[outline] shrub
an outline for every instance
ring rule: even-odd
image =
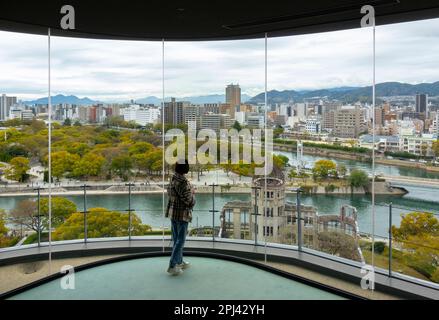
[[[377,254],[382,254],[386,246],[387,245],[383,242],[379,241],[374,243],[374,252],[379,253]]]

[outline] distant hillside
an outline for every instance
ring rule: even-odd
[[[221,94],[211,94],[213,95],[198,96],[180,97],[176,97],[176,101],[188,101],[194,104],[215,103],[225,103],[225,95]],[[145,98],[135,100],[136,103],[145,104],[150,104],[159,105],[163,101],[159,98],[154,96],[150,96]],[[249,101],[252,97],[245,94],[242,94],[241,98],[243,102]],[[166,97],[164,101],[170,101],[171,97]]]
[[[310,98],[321,98],[325,97],[329,99],[335,99],[347,103],[351,103],[359,101],[366,101],[371,102],[372,98],[372,89],[371,85],[366,87],[347,87],[309,91],[301,91],[287,90],[281,91],[273,90],[268,92],[268,103],[287,103],[291,101],[297,102],[301,102],[305,99]],[[396,82],[391,82],[381,83],[376,85],[376,97],[402,96],[413,96],[419,93],[425,93],[431,96],[439,96],[439,81],[434,83],[425,83],[414,85]],[[264,93],[260,93],[248,101],[254,103],[264,103]]]
[[[61,95],[52,96],[51,99],[51,103],[54,104],[66,104],[87,105],[92,105],[100,102],[92,100],[86,97],[84,98],[79,98],[76,96],[72,95],[68,96],[63,95],[59,94]],[[48,105],[48,97],[43,97],[45,98],[42,98],[30,101],[25,101],[24,103],[28,105],[36,105],[40,104],[44,105],[44,104]]]

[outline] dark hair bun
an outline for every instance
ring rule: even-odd
[[[179,163],[179,161],[178,160],[175,164],[175,172],[179,173],[180,174],[187,174],[189,171],[189,166],[187,158],[186,160],[185,158],[184,163]]]

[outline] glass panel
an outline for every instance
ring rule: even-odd
[[[376,113],[377,137],[376,150],[377,173],[390,182],[395,189],[401,190],[406,194],[398,197],[388,197],[377,195],[376,223],[375,264],[393,277],[408,276],[426,281],[431,285],[439,282],[438,251],[439,238],[437,233],[439,206],[436,187],[439,176],[434,162],[436,154],[433,147],[437,144],[438,134],[436,123],[439,103],[436,93],[428,87],[437,81],[437,75],[432,71],[437,63],[437,54],[439,47],[435,41],[428,52],[416,50],[423,40],[439,22],[435,19],[400,24],[377,28],[377,48],[382,48],[383,59],[377,53],[377,70],[381,76],[378,82],[397,81],[401,83],[410,83],[411,90],[397,98],[398,93],[386,94],[378,99]],[[389,245],[388,225],[393,224],[391,247]],[[411,34],[411,41],[397,40],[400,36]],[[392,59],[386,59],[386,53],[391,51],[397,52]],[[403,73],[397,73],[401,68],[405,68]],[[387,227],[382,231],[381,224]],[[376,179],[379,188],[380,179]],[[398,51],[397,47],[405,47]],[[385,132],[391,128],[391,132]]]
[[[8,47],[3,47],[0,51],[0,66],[2,70],[0,77],[0,134],[0,196],[0,257],[4,257],[10,252],[29,246],[47,245],[47,214],[47,199],[43,195],[38,202],[37,189],[41,188],[41,194],[45,193],[44,172],[44,159],[48,152],[48,132],[46,124],[47,118],[47,106],[39,106],[34,103],[38,99],[47,99],[47,36],[40,36],[6,32],[0,32],[0,43],[8,43]],[[5,266],[1,268],[0,293],[27,283],[29,278],[36,280],[47,275],[49,271],[47,256],[40,261],[30,264],[20,264],[11,267]],[[12,270],[20,276],[11,278]]]
[[[61,215],[60,222],[54,225],[54,240],[69,239],[80,239],[84,241],[94,241],[99,238],[114,238],[127,239],[139,236],[158,234],[160,225],[161,205],[154,204],[161,188],[157,183],[161,180],[161,138],[153,133],[153,125],[158,121],[160,113],[158,99],[161,95],[160,74],[161,56],[160,43],[52,37],[52,83],[53,100],[52,169],[54,184],[53,212],[55,216]],[[59,209],[55,208],[57,201],[61,203]],[[151,201],[146,194],[152,193]]]
[[[205,164],[199,160],[190,164],[190,172],[186,175],[196,189],[196,203],[189,232],[190,236],[212,238],[212,230],[214,230],[215,240],[241,238],[254,239],[254,218],[251,198],[252,165],[242,163],[243,154],[251,155],[251,138],[246,136],[247,145],[242,140],[238,143],[231,139],[229,129],[237,128],[237,135],[242,128],[259,128],[263,123],[263,108],[259,109],[256,103],[246,103],[250,97],[263,92],[264,63],[263,40],[197,42],[167,42],[165,54],[166,76],[166,90],[165,121],[167,129],[178,128],[194,132],[194,140],[188,132],[187,139],[195,142],[195,150],[199,151],[208,139],[202,136],[207,130],[219,140],[212,145],[216,146],[216,163]],[[232,141],[234,153],[236,148],[241,162],[234,163],[235,157],[232,156]],[[225,157],[221,158],[221,148],[228,142]],[[199,141],[195,141],[198,135]],[[249,116],[251,121],[247,121]]]
[[[359,249],[360,232],[371,231],[372,212],[370,211],[371,199],[362,187],[351,189],[349,176],[356,169],[367,170],[360,175],[367,177],[371,170],[371,165],[354,161],[351,155],[366,152],[355,147],[357,138],[367,130],[367,119],[371,105],[371,89],[367,90],[368,100],[358,103],[357,97],[342,94],[345,86],[366,86],[371,84],[371,30],[356,29],[328,33],[269,39],[268,52],[268,107],[267,126],[274,131],[273,147],[275,168],[282,174],[284,183],[278,190],[272,186],[267,194],[267,201],[274,211],[272,219],[271,207],[266,218],[271,224],[266,232],[269,245],[290,244],[292,249],[312,250],[357,262],[363,261]],[[344,132],[341,127],[343,121],[349,121]],[[338,115],[340,119],[336,126],[334,115]],[[276,219],[276,211],[281,215]]]

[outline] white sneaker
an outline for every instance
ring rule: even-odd
[[[187,261],[183,261],[181,264],[178,264],[176,265],[182,269],[186,269],[189,268],[191,264]]]
[[[177,265],[175,267],[171,268],[169,267],[167,270],[167,272],[174,276],[176,276],[182,274],[183,272],[182,268]]]

